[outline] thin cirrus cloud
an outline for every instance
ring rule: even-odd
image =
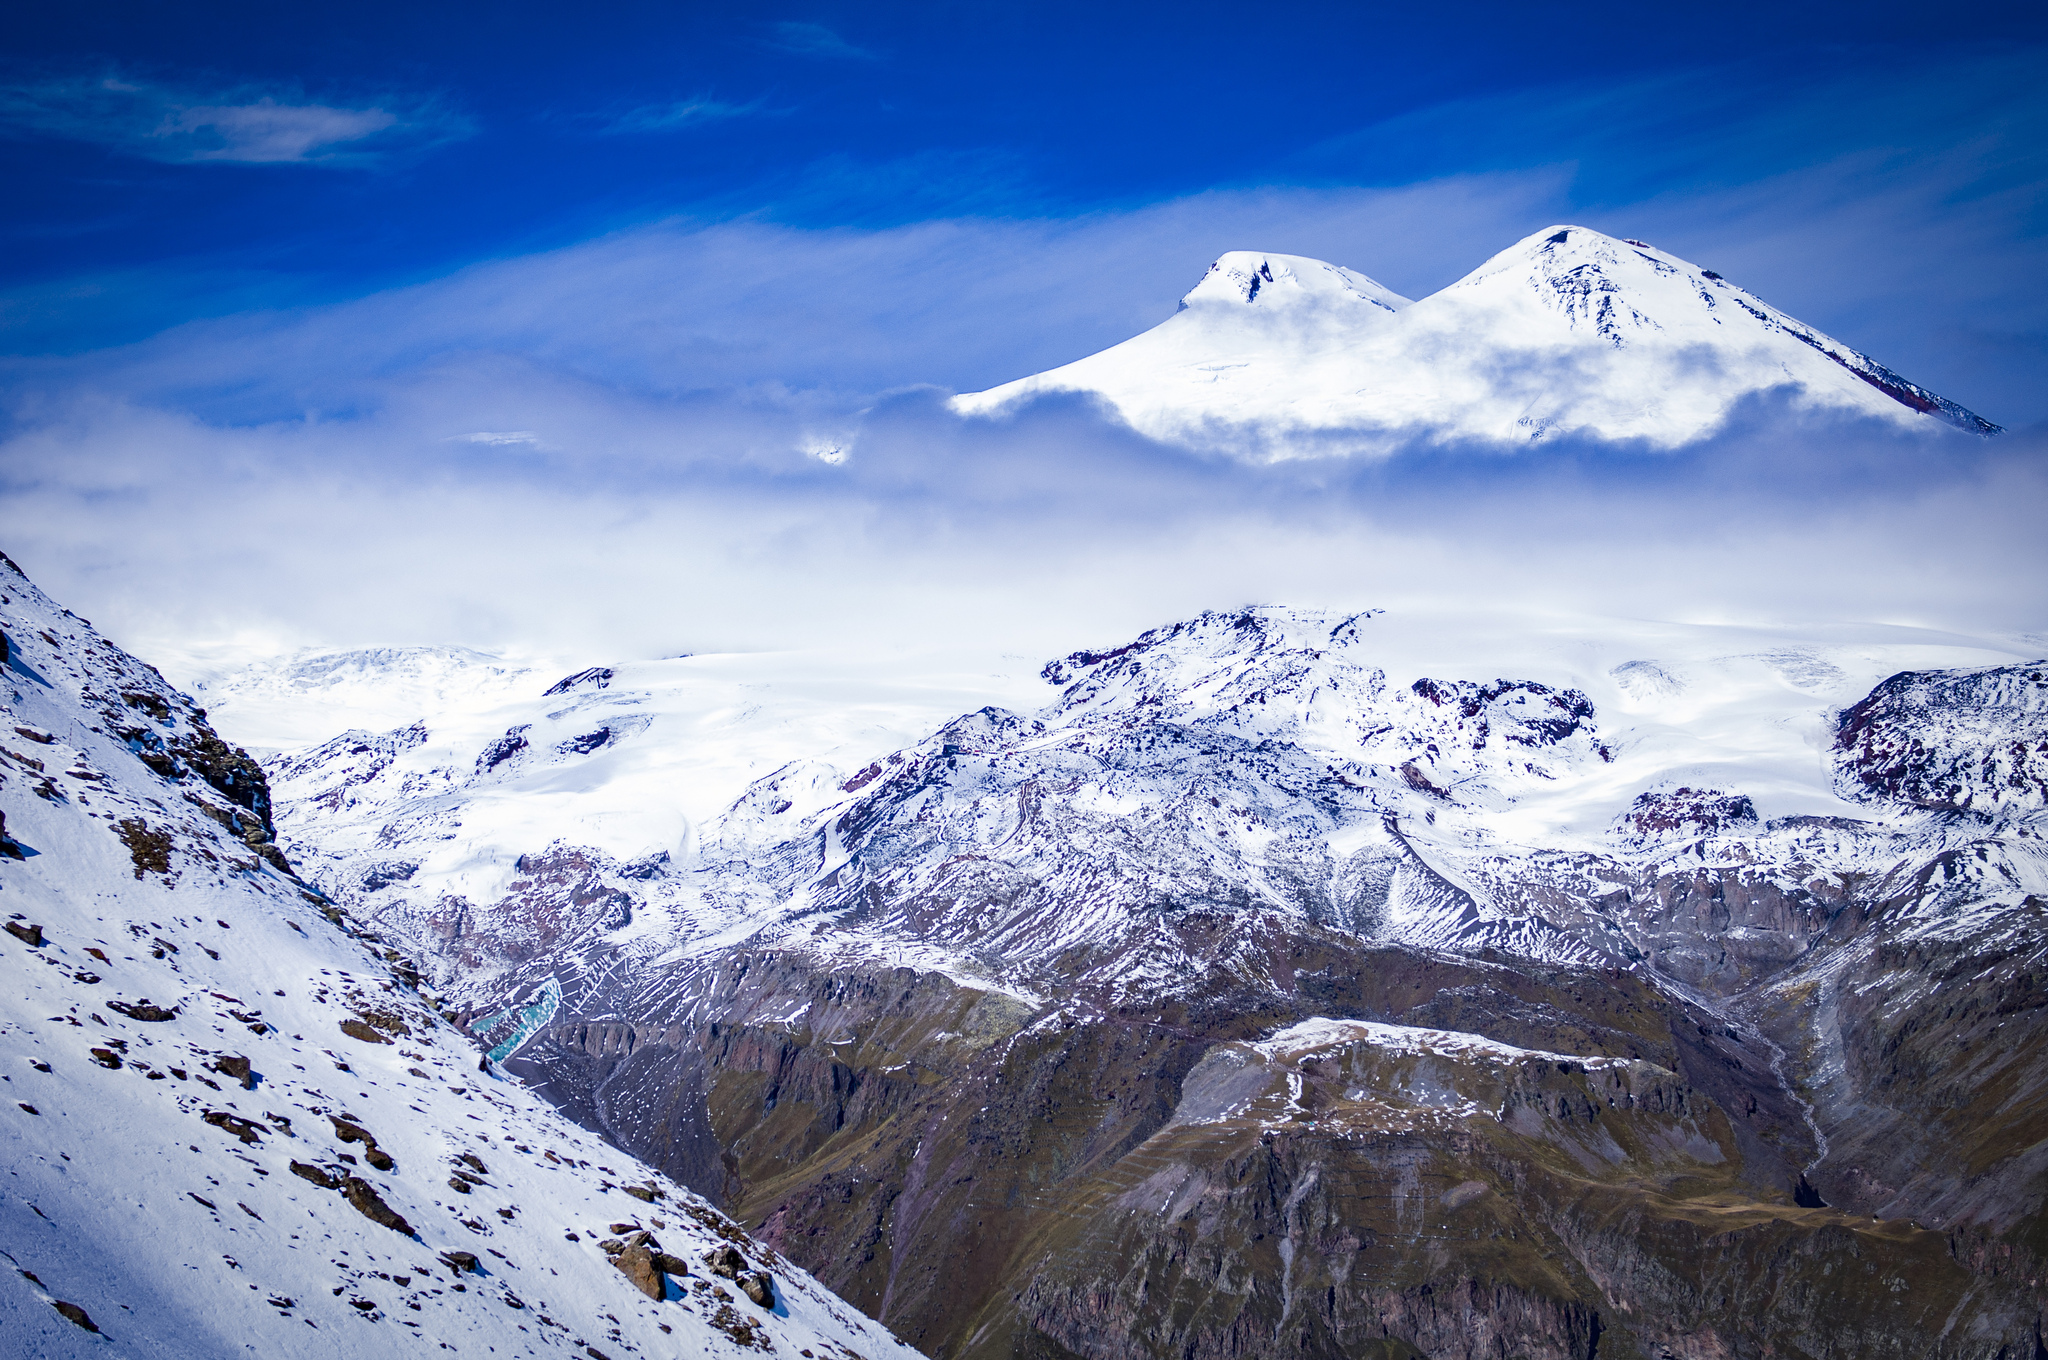
[[[771,112],[758,100],[738,105],[700,94],[684,100],[643,105],[607,118],[598,130],[608,135],[658,133],[671,132]]]
[[[294,91],[245,85],[203,90],[102,75],[21,81],[0,87],[0,130],[17,137],[51,137],[100,145],[122,153],[168,164],[304,164],[363,168],[468,136],[473,130],[468,120],[426,99],[390,97],[355,104],[315,102]]]
[[[807,22],[784,21],[773,25],[767,42],[769,46],[793,55],[817,58],[848,60],[874,60],[879,54],[850,43],[826,26]]]

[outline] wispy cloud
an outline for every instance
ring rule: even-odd
[[[637,134],[670,132],[769,112],[758,99],[741,105],[722,101],[705,94],[675,101],[642,105],[615,115],[605,116],[599,131],[605,134]]]
[[[425,98],[392,96],[352,103],[319,102],[296,90],[245,85],[200,89],[101,75],[26,80],[0,86],[0,133],[79,140],[164,163],[310,164],[364,167],[470,135],[470,122]]]
[[[815,58],[847,60],[874,60],[879,54],[850,43],[826,26],[806,22],[784,21],[773,25],[768,45],[790,54]]]
[[[532,446],[538,443],[538,436],[532,431],[478,431],[452,437],[463,442],[493,447],[516,446]]]

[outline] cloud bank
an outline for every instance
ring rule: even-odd
[[[2037,246],[2026,193],[1995,194],[1958,220],[1952,202],[1982,183],[1995,149],[1914,161],[1848,154],[1784,177],[1584,207],[1569,165],[1442,176],[1395,188],[1249,188],[1061,217],[960,217],[880,228],[802,228],[759,218],[667,221],[326,307],[261,311],[187,325],[122,349],[0,361],[0,544],[56,592],[143,653],[190,667],[310,645],[454,643],[596,657],[827,643],[906,648],[938,636],[1050,656],[1204,609],[1260,601],[1332,605],[1806,623],[1856,619],[2006,633],[2044,630],[2042,431],[2048,395],[2025,338],[2048,331]],[[1147,442],[1080,399],[1046,400],[1004,422],[960,422],[943,409],[944,392],[983,388],[1111,345],[1163,319],[1216,254],[1244,247],[1330,258],[1420,297],[1554,219],[1648,239],[1708,266],[2015,432],[1992,442],[1807,422],[1762,400],[1715,440],[1667,458],[1549,442],[1535,455],[1417,446],[1371,466],[1340,459],[1276,469]]]

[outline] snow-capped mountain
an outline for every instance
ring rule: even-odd
[[[1671,447],[1711,435],[1744,401],[1778,392],[1813,410],[1919,427],[1935,421],[1980,435],[2000,428],[1905,379],[1858,351],[1786,315],[1719,275],[1644,243],[1613,238],[1581,226],[1557,225],[1532,234],[1438,293],[1412,303],[1355,271],[1299,257],[1233,251],[1217,261],[1172,317],[1139,336],[1068,365],[953,400],[961,412],[988,416],[1034,396],[1063,391],[1096,393],[1142,434],[1167,441],[1252,447],[1274,457],[1387,447],[1417,439],[1520,443],[1563,435]]]
[[[1430,1355],[1736,1354],[1765,1345],[1847,1356],[1900,1349],[1969,1356],[2025,1344],[2040,1313],[2031,1232],[2048,1189],[2034,1103],[2048,1084],[2040,1037],[2048,865],[2040,850],[2048,667],[1996,641],[1871,628],[1808,636],[1639,625],[1527,630],[1263,607],[1203,616],[1045,665],[1048,703],[1018,705],[1009,681],[894,748],[786,726],[802,705],[770,695],[718,731],[754,762],[660,764],[702,731],[661,662],[583,670],[512,705],[340,738],[272,763],[288,848],[335,899],[411,944],[493,1049],[570,1111],[713,1198],[915,1343],[952,1355],[1176,1354],[1229,1344],[1245,1355],[1350,1351],[1391,1338]],[[694,806],[685,835],[620,835],[607,800],[661,798]],[[1899,1312],[1872,1311],[1824,1282],[1866,1268],[1915,1281]]]
[[[1035,713],[1019,677],[985,675],[969,686],[872,688],[827,659],[707,657],[589,669],[510,702],[491,694],[385,733],[352,732],[270,762],[291,853],[332,894],[411,939],[451,986],[471,988],[530,959],[551,969],[568,935],[593,940],[625,926],[650,949],[714,949],[758,931],[810,930],[860,894],[895,896],[954,863],[946,847],[1001,844],[977,872],[1008,864],[1034,884],[1003,916],[944,917],[899,930],[864,910],[858,935],[886,954],[917,936],[928,957],[971,975],[991,956],[1025,990],[1024,960],[1115,939],[1161,900],[1257,902],[1419,943],[1509,941],[1583,960],[1589,944],[1499,908],[1455,862],[1544,850],[1607,852],[1649,824],[1623,823],[1638,799],[1705,783],[1761,801],[1767,817],[1859,817],[1816,747],[1833,714],[1889,674],[2013,660],[2001,647],[1881,629],[1814,642],[1761,633],[1746,642],[1723,628],[1512,638],[1486,628],[1492,660],[1526,678],[1454,679],[1462,659],[1438,620],[1257,609],[1187,621],[1104,653],[1076,653],[1043,669],[1065,692]],[[1451,918],[1415,905],[1448,873],[1464,884]],[[566,915],[543,904],[564,894],[583,905]]]
[[[911,1357],[916,1355],[695,1195],[560,1114],[531,1090],[479,1060],[479,1048],[438,1011],[403,954],[299,881],[271,838],[269,795],[260,768],[158,674],[55,605],[1,557],[0,910],[0,1083],[0,1258],[0,1331],[10,1355],[45,1357],[385,1356],[406,1351],[606,1357],[677,1354]]]

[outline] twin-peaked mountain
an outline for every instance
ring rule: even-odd
[[[1900,376],[1858,351],[1786,315],[1718,274],[1639,241],[1615,239],[1584,227],[1560,225],[1533,234],[1434,295],[1411,302],[1356,271],[1298,256],[1236,251],[1220,257],[1168,321],[1119,345],[1053,370],[955,399],[956,410],[985,416],[1056,391],[1094,393],[1147,436],[1181,443],[1249,445],[1277,458],[1387,447],[1414,440],[1526,443],[1544,438],[1574,437],[1671,447],[1711,436],[1745,403],[1773,395],[1809,411],[1917,428],[1938,422],[1977,434],[1997,434],[1999,427]]]

